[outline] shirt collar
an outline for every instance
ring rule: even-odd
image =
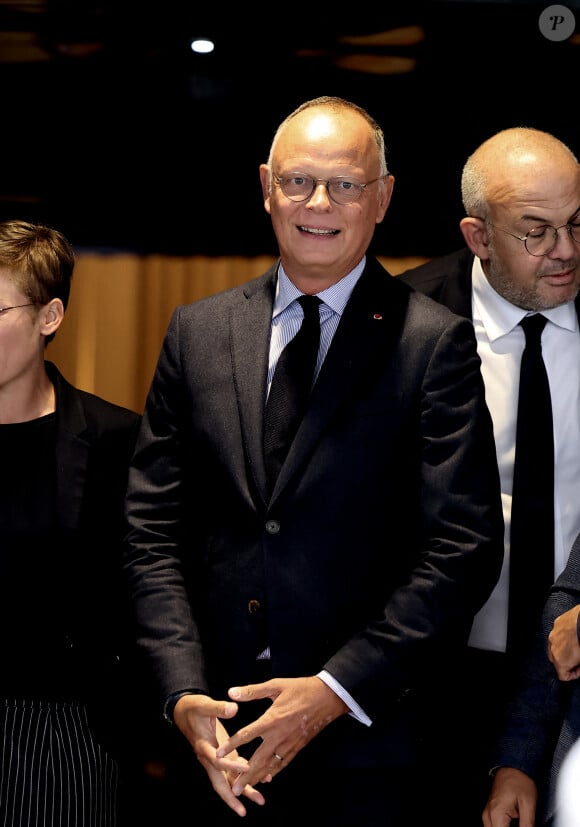
[[[473,312],[474,320],[480,320],[490,341],[494,341],[514,329],[528,312],[506,300],[491,286],[483,270],[480,259],[475,255],[472,272],[473,294]],[[576,330],[578,323],[574,300],[570,300],[564,304],[548,310],[542,311],[543,315],[556,325],[571,331]]]
[[[316,294],[321,300],[337,314],[341,315],[352,292],[365,267],[366,261],[365,255],[357,266],[338,282],[326,289]],[[302,294],[291,281],[285,272],[281,262],[278,268],[278,275],[275,300],[274,304],[273,319],[281,313],[296,299]]]

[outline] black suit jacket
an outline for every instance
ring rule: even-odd
[[[413,741],[407,718],[407,701],[418,690],[446,675],[444,654],[451,644],[464,644],[474,613],[483,605],[499,576],[503,554],[503,525],[491,422],[487,410],[472,325],[389,275],[375,259],[369,259],[346,307],[312,393],[310,405],[268,501],[262,442],[269,339],[277,266],[247,284],[176,309],[169,324],[148,398],[129,482],[127,510],[130,525],[125,564],[139,628],[139,642],[157,679],[161,700],[182,688],[195,687],[225,699],[228,687],[258,680],[255,657],[268,643],[274,676],[308,676],[326,668],[354,697],[375,723],[369,729],[345,715],[308,746],[323,751],[322,764],[386,765],[412,761]]]
[[[128,469],[141,417],[136,413],[72,386],[51,362],[46,362],[46,369],[56,391],[56,506],[59,542],[57,547],[46,547],[44,554],[50,557],[50,577],[44,588],[50,590],[51,611],[40,617],[34,604],[28,607],[28,623],[24,629],[13,619],[22,616],[22,601],[27,599],[23,583],[3,590],[4,666],[0,680],[0,694],[37,698],[67,698],[88,702],[92,722],[110,747],[117,740],[114,723],[118,721],[120,679],[131,644],[120,563],[121,544],[126,531],[124,508]],[[34,655],[26,644],[31,634],[35,636]],[[8,662],[17,664],[17,668],[6,668]]]

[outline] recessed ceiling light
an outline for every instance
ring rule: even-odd
[[[191,50],[199,54],[206,54],[211,53],[214,49],[214,44],[211,40],[204,38],[197,38],[192,40],[190,46]]]

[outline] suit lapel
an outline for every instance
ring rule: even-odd
[[[245,287],[242,292],[242,300],[231,308],[229,321],[233,378],[236,394],[244,448],[249,471],[264,499],[266,488],[266,475],[264,465],[262,440],[264,407],[268,367],[270,328],[274,297],[277,263],[263,276]]]
[[[57,432],[56,460],[57,464],[57,497],[60,523],[66,533],[76,532],[79,526],[82,503],[82,495],[84,490],[88,464],[89,444],[82,434],[86,433],[86,420],[76,392],[51,366],[47,366],[56,390]]]

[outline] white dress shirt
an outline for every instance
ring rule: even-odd
[[[574,743],[564,759],[557,779],[556,790],[556,809],[554,827],[578,827],[580,823],[580,739]]]
[[[487,602],[475,617],[469,642],[474,647],[505,652],[507,631],[510,520],[520,362],[525,342],[525,333],[518,323],[528,313],[500,296],[490,285],[482,269],[480,259],[476,257],[473,266],[473,288],[472,303],[473,319],[486,392],[486,401],[492,416],[500,476],[505,530],[505,551],[503,568],[498,583]],[[580,332],[574,302],[570,302],[542,313],[548,320],[542,335],[542,351],[550,386],[554,427],[555,475],[554,513],[555,517],[555,578],[563,569],[573,543],[580,530]]]

